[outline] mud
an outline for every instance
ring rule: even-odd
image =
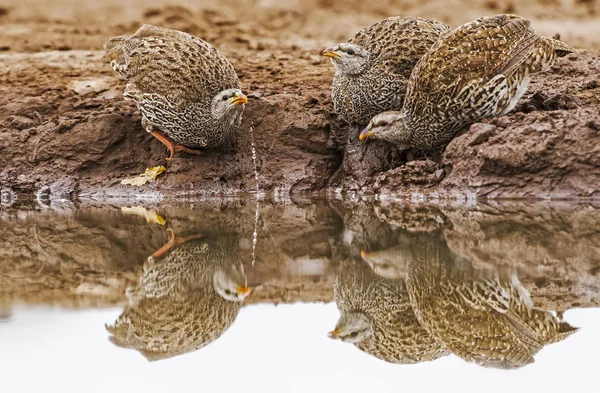
[[[26,0],[1,6],[0,17],[0,150],[4,163],[0,172],[0,187],[4,200],[23,194],[45,197],[172,196],[245,193],[255,190],[249,130],[254,125],[261,191],[278,195],[323,192],[374,193],[404,197],[423,195],[429,198],[465,196],[496,198],[600,198],[600,55],[600,21],[598,0],[559,2],[541,0],[531,2],[458,0],[447,6],[445,0],[395,2],[382,0],[371,2],[327,0],[293,1],[226,0],[201,2],[136,1],[124,3],[111,0],[93,5],[72,0],[35,2]],[[319,55],[321,49],[349,38],[356,30],[391,14],[415,15],[436,18],[455,26],[478,16],[512,11],[532,20],[533,28],[548,36],[557,35],[582,51],[563,59],[547,73],[535,76],[528,92],[513,114],[473,125],[443,151],[426,154],[403,152],[379,142],[358,143],[357,131],[336,119],[329,96],[333,67]],[[144,22],[184,30],[213,43],[232,61],[250,98],[240,132],[230,145],[195,158],[182,154],[169,164],[167,174],[152,184],[133,188],[120,185],[121,179],[141,173],[147,167],[166,163],[164,147],[143,131],[136,108],[120,98],[124,85],[100,59],[102,44],[108,37],[134,32]]]

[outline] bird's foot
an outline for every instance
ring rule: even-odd
[[[195,235],[184,237],[177,237],[172,229],[170,227],[166,230],[170,232],[170,237],[168,242],[158,250],[150,256],[154,259],[161,258],[165,256],[167,252],[176,247],[184,244],[190,241],[202,239],[205,235]]]
[[[179,144],[175,143],[168,138],[157,131],[150,131],[150,134],[160,141],[164,145],[166,146],[170,153],[169,157],[166,158],[167,161],[171,161],[173,158],[175,153],[181,151],[191,154],[198,155],[203,152],[200,150],[192,149]]]
[[[169,149],[170,151],[170,155],[167,159],[167,161],[173,160],[172,159],[175,152],[182,151],[186,153],[194,155],[198,155],[202,154],[202,150],[194,149],[183,146],[184,145],[175,144],[174,146],[173,144],[173,149]]]

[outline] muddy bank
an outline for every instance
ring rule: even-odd
[[[158,206],[133,214],[131,209],[100,209],[25,211],[10,211],[2,214],[0,224],[4,238],[12,247],[0,249],[0,305],[27,303],[67,306],[112,306],[125,304],[125,289],[136,283],[142,273],[142,266],[147,257],[168,240],[167,227],[182,235],[212,233],[235,238],[250,287],[254,288],[247,303],[267,302],[332,301],[333,285],[340,269],[350,260],[361,261],[361,251],[379,251],[401,246],[416,236],[435,236],[438,242],[473,265],[508,268],[515,272],[540,307],[553,310],[564,310],[576,307],[596,307],[600,305],[600,232],[595,224],[600,218],[600,207],[595,205],[569,205],[562,206],[514,204],[465,206],[440,205],[436,206],[369,203],[349,204],[341,202],[261,204],[256,228],[258,242],[253,256],[252,241],[255,225],[255,205],[242,200],[222,200],[190,206]]]
[[[180,2],[175,6],[159,1],[88,5],[69,3],[60,7],[51,0],[42,6],[25,3],[3,8],[0,19],[5,27],[0,34],[0,150],[5,162],[0,172],[3,199],[20,194],[60,197],[125,195],[170,196],[254,192],[255,185],[251,152],[250,128],[253,123],[262,191],[276,194],[344,191],[409,197],[417,193],[433,197],[463,195],[496,198],[548,197],[563,198],[600,198],[600,68],[597,2],[579,2],[568,7],[543,1],[522,5],[508,1],[482,2],[463,0],[455,10],[439,6],[439,1],[397,4],[381,0],[366,8],[361,2],[316,1],[254,2],[207,2],[201,7]],[[391,14],[414,14],[441,19],[454,26],[480,15],[514,11],[533,20],[533,26],[546,36],[559,33],[567,43],[587,49],[561,60],[549,73],[535,76],[528,92],[514,113],[476,125],[453,141],[442,155],[427,156],[399,151],[381,142],[358,143],[356,130],[341,123],[332,112],[330,89],[333,67],[318,54],[323,47],[345,40],[359,28]],[[124,85],[100,59],[102,44],[107,37],[134,32],[141,23],[152,23],[187,31],[213,42],[233,63],[250,99],[238,137],[224,148],[195,157],[182,154],[169,164],[167,174],[152,184],[134,188],[119,185],[122,179],[143,172],[147,166],[166,165],[164,147],[141,129],[139,112],[120,97]],[[244,10],[250,6],[256,10],[251,19]]]

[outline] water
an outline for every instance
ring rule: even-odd
[[[275,204],[262,200],[257,222],[255,200],[214,200],[175,205],[108,207],[62,205],[25,207],[0,212],[4,244],[0,251],[0,366],[7,391],[153,391],[198,389],[204,391],[236,390],[270,392],[315,390],[322,391],[499,391],[589,391],[596,382],[600,325],[600,207],[595,205],[481,204],[472,207],[405,205],[382,202],[301,201]],[[169,228],[181,239],[203,236],[175,246],[161,256],[147,259],[169,241]],[[241,303],[239,292],[247,284],[252,291]],[[261,242],[253,243],[256,229],[261,233]]]
[[[255,145],[254,134],[254,124],[251,124],[250,128],[251,142],[252,159],[253,163],[253,168],[255,180],[255,196],[256,200],[255,215],[255,225],[253,233],[252,248],[252,267],[255,263],[256,259],[256,246],[258,238],[258,222],[260,217],[259,212],[259,200],[261,195],[260,190],[259,178],[259,174],[257,166],[257,154]]]

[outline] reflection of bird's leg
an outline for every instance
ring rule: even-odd
[[[167,252],[173,248],[184,244],[190,241],[195,240],[202,239],[205,235],[194,235],[180,238],[175,235],[174,231],[170,228],[166,229],[169,231],[171,235],[169,241],[152,255],[153,258],[160,258],[164,256]]]
[[[44,246],[38,234],[35,224],[32,228],[32,230],[33,234],[36,241],[36,248],[40,251],[38,252],[47,258],[48,254],[45,250]],[[45,267],[46,261],[45,263],[45,258],[41,258],[41,265],[36,273],[36,275],[37,275],[41,274]]]

